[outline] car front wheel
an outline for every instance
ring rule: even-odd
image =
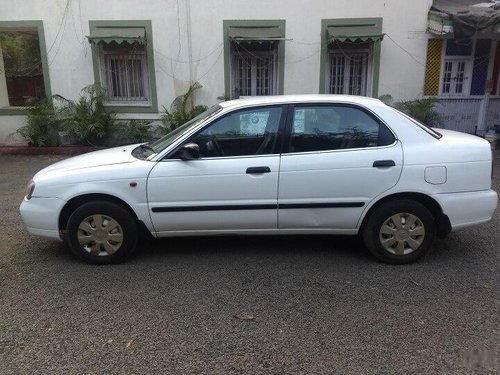
[[[365,244],[368,249],[375,257],[384,262],[394,264],[403,264],[415,261],[427,252],[431,246],[434,240],[436,232],[436,227],[434,219],[430,211],[424,206],[418,202],[405,199],[399,199],[384,203],[375,209],[368,218],[362,233]]]
[[[71,215],[67,223],[65,240],[72,252],[89,263],[96,264],[104,264],[115,263],[121,260],[132,252],[136,248],[138,239],[138,231],[136,221],[128,211],[121,206],[114,203],[103,201],[96,201],[86,203],[77,208]]]

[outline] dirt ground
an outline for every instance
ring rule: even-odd
[[[23,228],[18,210],[27,182],[36,171],[61,158],[49,156],[2,156],[0,163],[0,374],[96,374],[223,374],[234,373],[263,374],[357,374],[436,373],[443,374],[500,373],[500,218],[498,211],[491,223],[453,233],[446,240],[438,240],[430,253],[417,263],[405,266],[390,266],[373,261],[357,238],[335,237],[232,237],[172,239],[156,242],[140,251],[126,263],[113,266],[89,266],[65,251],[61,243],[30,236]],[[500,161],[497,156],[494,186],[499,191]]]

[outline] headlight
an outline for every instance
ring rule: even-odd
[[[28,184],[26,190],[26,198],[27,200],[31,199],[33,192],[35,188],[35,184],[33,180],[31,180]]]

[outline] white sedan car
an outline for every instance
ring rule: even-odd
[[[215,106],[156,142],[115,148],[90,153],[58,162],[38,172],[30,183],[20,209],[23,220],[30,233],[64,241],[74,253],[91,263],[111,263],[121,260],[137,247],[141,230],[145,229],[155,237],[232,234],[326,234],[361,235],[370,253],[384,262],[401,264],[416,260],[430,248],[436,235],[444,236],[452,230],[486,222],[491,219],[497,204],[497,193],[491,190],[492,153],[488,142],[478,137],[451,131],[430,129],[376,99],[346,96],[315,95],[311,96],[281,96],[229,101]]]

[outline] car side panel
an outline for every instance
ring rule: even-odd
[[[380,194],[396,185],[400,176],[403,164],[403,157],[401,145],[398,141],[393,146],[294,154],[283,154],[281,162],[279,188],[279,229],[309,228],[352,229],[356,228],[365,206]],[[392,160],[396,163],[394,167],[377,168],[373,167],[373,163],[378,160]],[[298,205],[304,205],[299,208],[292,208]]]

